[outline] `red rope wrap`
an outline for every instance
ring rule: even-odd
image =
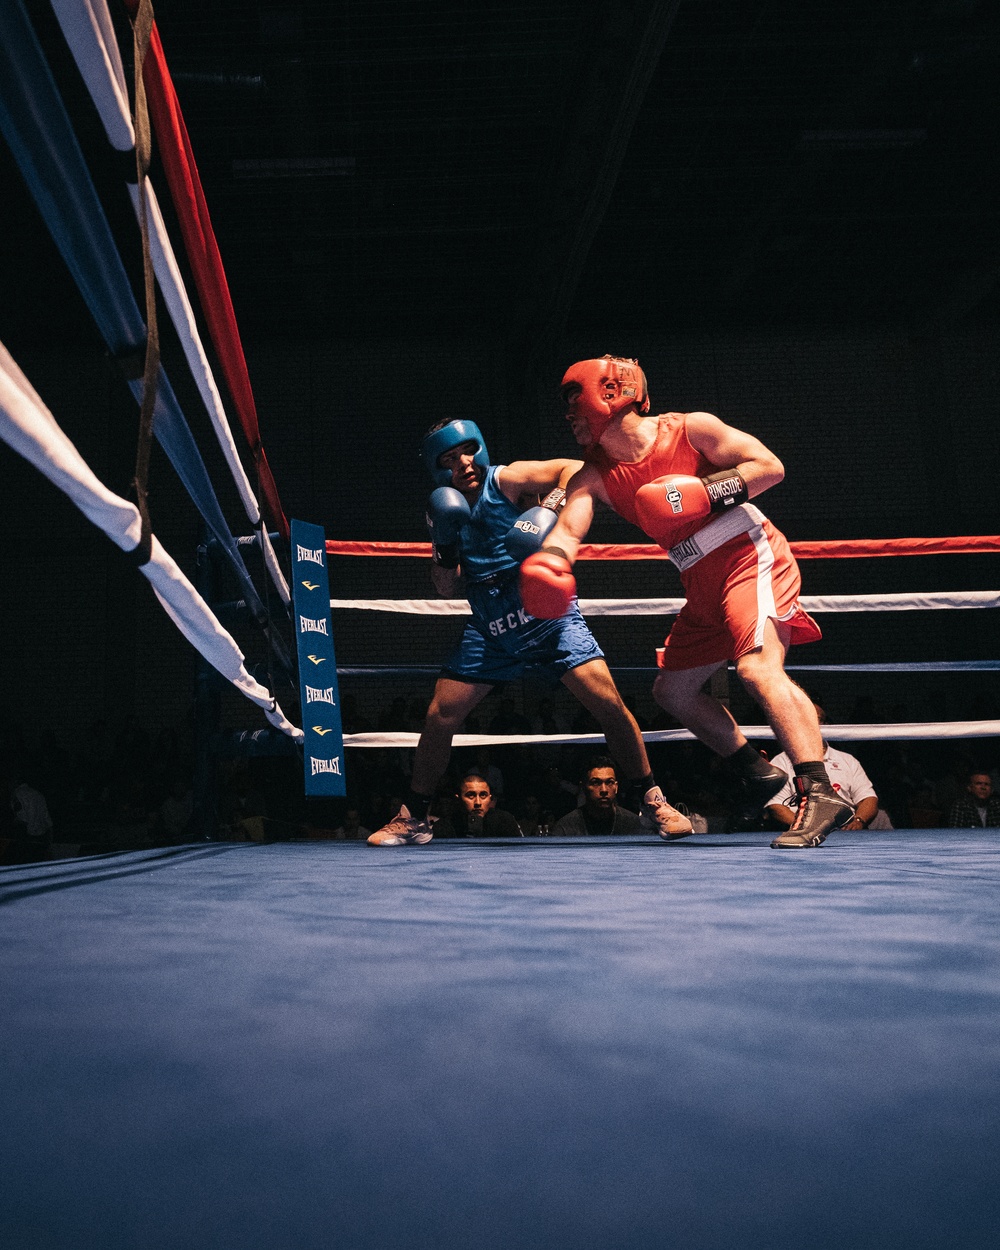
[[[798,559],[833,558],[852,558],[994,552],[1000,552],[1000,536],[955,536],[957,537],[837,540],[790,543],[791,550]],[[326,546],[327,555],[352,556],[430,557],[432,544],[425,542],[371,542],[327,539]],[[665,550],[654,544],[582,544],[577,558],[584,560],[664,560],[670,558]]]

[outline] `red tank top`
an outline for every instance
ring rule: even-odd
[[[641,529],[635,509],[635,495],[638,488],[668,474],[681,474],[703,477],[718,469],[690,444],[686,429],[687,413],[668,413],[654,418],[660,427],[652,448],[640,461],[617,463],[598,445],[587,458],[598,469],[614,510]],[[709,518],[702,518],[678,530],[670,537],[673,543],[681,542],[702,527]]]

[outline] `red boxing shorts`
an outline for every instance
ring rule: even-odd
[[[783,534],[764,517],[761,524],[710,552],[680,575],[687,597],[658,658],[661,669],[679,671],[735,660],[762,645],[768,618],[789,626],[791,646],[819,640],[822,636],[819,626],[801,607],[798,601],[801,585],[800,571]]]

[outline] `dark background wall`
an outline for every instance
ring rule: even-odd
[[[1000,119],[996,9],[983,0],[869,5],[838,0],[625,0],[611,8],[594,0],[511,0],[501,7],[387,0],[369,6],[330,0],[247,3],[161,0],[156,18],[206,190],[244,341],[265,444],[286,510],[344,538],[422,540],[426,482],[416,452],[423,429],[444,414],[476,417],[497,460],[573,451],[552,397],[567,362],[608,351],[640,357],[658,410],[705,408],[759,436],[785,460],[787,479],[761,502],[792,539],[997,533],[999,231],[991,156]],[[87,734],[96,719],[136,716],[151,730],[190,716],[194,661],[139,576],[43,479],[0,445],[0,475],[9,524],[0,625],[9,717],[29,733]],[[99,475],[123,494],[133,472],[136,414],[5,144],[0,149],[0,337]],[[812,662],[995,657],[994,612],[827,615]],[[123,178],[46,0],[23,0],[138,293],[142,270]],[[996,556],[806,562],[805,592],[995,588]],[[345,612],[334,622],[340,663],[438,663],[460,622]],[[905,701],[912,715],[956,715],[997,702],[993,678],[823,677],[830,715],[843,716],[863,687],[886,709]],[[421,561],[342,559],[332,565],[335,596],[424,596],[429,584]],[[193,574],[199,520],[158,451],[151,476],[153,527],[168,551]],[[580,590],[590,596],[675,595],[680,587],[666,563],[582,564]],[[210,466],[235,533],[246,528],[171,331],[163,330],[166,367]],[[594,626],[614,665],[649,665],[663,621],[604,618]],[[262,724],[256,709],[227,693],[223,715],[233,725]],[[157,151],[152,172],[176,247],[181,245]],[[622,520],[600,516],[594,539],[635,538]],[[372,716],[387,687],[348,681]],[[636,704],[650,712],[647,674],[624,679]],[[123,6],[111,5],[128,73],[131,45]],[[252,634],[237,630],[251,663],[262,657]]]
[[[606,348],[639,354],[658,410],[704,408],[757,434],[783,458],[788,476],[761,504],[792,540],[996,532],[998,352],[994,328],[979,326],[919,342],[898,332],[754,333],[621,341],[595,336],[565,343],[565,361]],[[442,414],[474,416],[487,434],[493,459],[572,454],[572,441],[554,403],[542,420],[517,411],[520,360],[502,346],[471,335],[464,338],[251,342],[248,352],[268,452],[288,514],[324,525],[331,538],[423,540],[423,505],[429,486],[417,454],[421,432]],[[135,714],[150,730],[177,723],[190,714],[194,660],[143,582],[111,545],[29,466],[3,447],[0,464],[13,527],[7,550],[2,622],[9,703],[19,724],[78,735],[97,718]],[[21,366],[100,476],[123,492],[132,473],[135,408],[111,367],[95,347],[56,352],[43,345],[22,354]],[[997,640],[992,612],[825,615],[823,643],[798,653],[807,662],[994,658]],[[803,561],[804,593],[996,588],[996,556]],[[461,627],[458,619],[338,612],[334,631],[340,664],[437,664]],[[996,682],[987,674],[958,677],[824,677],[821,682],[832,716],[845,715],[862,687],[883,706],[906,702],[914,718],[964,714],[988,696],[996,713]],[[425,597],[431,593],[425,560],[336,558],[331,564],[332,593],[336,598]],[[156,452],[152,478],[152,517],[160,540],[192,577],[199,532],[197,517],[164,458]],[[581,564],[580,592],[589,597],[676,596],[680,583],[666,562]],[[593,626],[614,665],[649,665],[666,623],[656,618],[600,618]],[[241,518],[209,432],[190,401],[190,412],[236,533]],[[595,541],[637,541],[640,536],[618,517],[602,512],[592,533]],[[347,678],[370,716],[391,693],[387,682]],[[225,697],[225,717],[232,725],[254,727],[263,719],[237,696]],[[637,704],[650,710],[648,674],[622,679]],[[429,677],[403,684],[409,695],[427,695]],[[236,631],[251,658],[259,658],[253,636]],[[167,367],[183,395],[183,370],[173,359]]]

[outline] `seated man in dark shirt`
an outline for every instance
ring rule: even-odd
[[[644,832],[639,815],[617,804],[618,786],[615,765],[609,756],[599,756],[592,760],[583,777],[584,803],[558,820],[551,830],[552,836],[620,835]]]
[[[969,774],[965,793],[952,803],[948,816],[948,826],[952,828],[995,828],[1000,826],[1000,799],[993,794],[992,777],[984,770],[976,770]]]
[[[434,824],[434,837],[518,837],[522,834],[514,817],[508,812],[492,807],[492,795],[489,783],[481,774],[473,771],[462,777],[458,791],[460,806],[453,818],[442,818]]]

